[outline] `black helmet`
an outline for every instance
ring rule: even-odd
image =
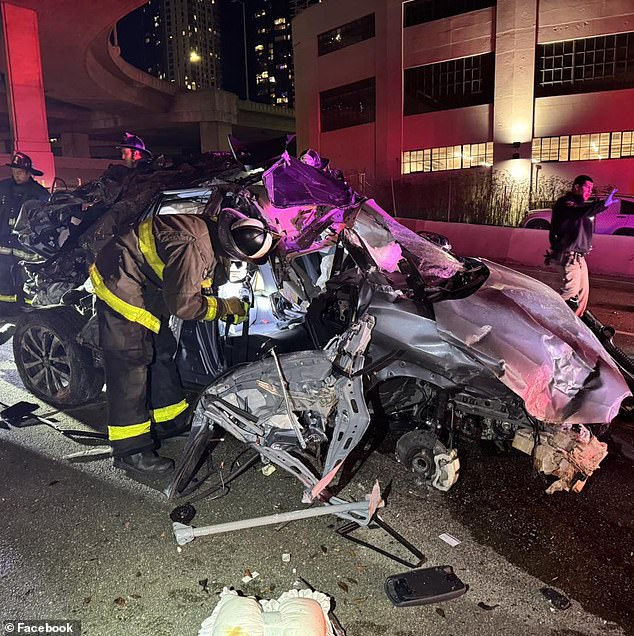
[[[124,132],[122,142],[120,145],[116,146],[116,149],[129,148],[135,151],[139,151],[143,155],[148,158],[152,159],[152,153],[146,148],[145,144],[142,139],[138,136],[132,133]]]
[[[249,217],[232,208],[223,208],[218,215],[217,222],[218,236],[221,248],[230,259],[260,264],[264,263],[269,253],[274,247],[273,236],[266,226],[261,220]]]

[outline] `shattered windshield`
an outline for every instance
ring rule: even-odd
[[[360,245],[367,251],[378,268],[387,272],[399,271],[399,264],[406,255],[417,269],[426,285],[432,286],[451,278],[465,269],[463,263],[454,256],[400,224],[387,213],[373,200],[366,200],[359,209],[346,220],[346,237],[354,244]]]
[[[466,269],[463,263],[454,256],[400,224],[372,200],[365,201],[359,205],[359,200],[346,183],[329,172],[307,165],[289,155],[285,155],[262,175],[269,201],[274,206],[281,209],[307,205],[344,210],[345,226],[345,236],[350,243],[358,246],[368,253],[376,266],[384,272],[397,272],[405,257],[418,270],[425,285],[431,286],[438,285]],[[308,229],[309,223],[302,228],[305,233]]]

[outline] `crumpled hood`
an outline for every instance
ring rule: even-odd
[[[557,293],[546,285],[530,277],[481,258],[490,270],[490,276],[475,293],[464,299],[440,301],[434,305],[438,329],[444,339],[462,342],[515,393],[522,398],[529,414],[542,421],[550,423],[609,423],[617,414],[622,400],[631,394],[619,370],[593,333],[573,313]],[[491,368],[491,360],[497,363]]]

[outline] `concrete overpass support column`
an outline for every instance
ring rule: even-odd
[[[89,144],[89,138],[88,134],[80,133],[74,133],[64,132],[61,136],[62,155],[66,157],[81,157],[90,158],[91,154]]]
[[[200,136],[201,152],[220,151],[229,151],[229,146],[227,136],[232,132],[232,128],[231,124],[224,122],[203,121],[199,123],[200,129]]]
[[[50,146],[44,95],[37,15],[34,10],[19,7],[3,1],[0,5],[6,66],[10,122],[12,128],[14,149],[24,152],[32,158],[34,166],[45,173],[37,179],[47,187],[51,187],[55,174],[54,160]]]
[[[517,215],[527,208],[531,171],[531,145],[533,132],[535,53],[539,0],[498,0],[496,11],[495,84],[493,125],[494,157],[494,168],[504,180],[508,180],[507,189],[513,194],[509,198],[508,221],[512,222]]]

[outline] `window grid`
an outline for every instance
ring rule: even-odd
[[[375,36],[375,14],[370,14],[363,17],[326,32],[322,33],[317,36],[318,40],[318,57],[371,38]]]
[[[404,27],[407,27],[448,17],[461,14],[496,5],[496,0],[453,0],[449,2],[446,0],[413,0],[405,3],[404,10]]]
[[[491,166],[493,162],[493,141],[481,143],[457,145],[408,151],[402,153],[402,175],[418,172],[431,172],[462,169],[483,166]]]
[[[494,53],[456,59],[407,69],[404,73],[404,115],[410,115],[433,111],[490,103],[493,101],[494,70]]]
[[[536,80],[536,97],[562,94],[626,88],[634,86],[634,32],[630,32],[583,39],[550,43],[539,45],[537,49]]]
[[[375,122],[375,78],[373,77],[325,91],[320,93],[320,111],[321,131],[325,132],[372,122]]]
[[[634,157],[634,131],[615,131],[554,137],[534,138],[532,145],[532,161],[537,162],[569,161],[592,160],[611,158],[625,158]]]

